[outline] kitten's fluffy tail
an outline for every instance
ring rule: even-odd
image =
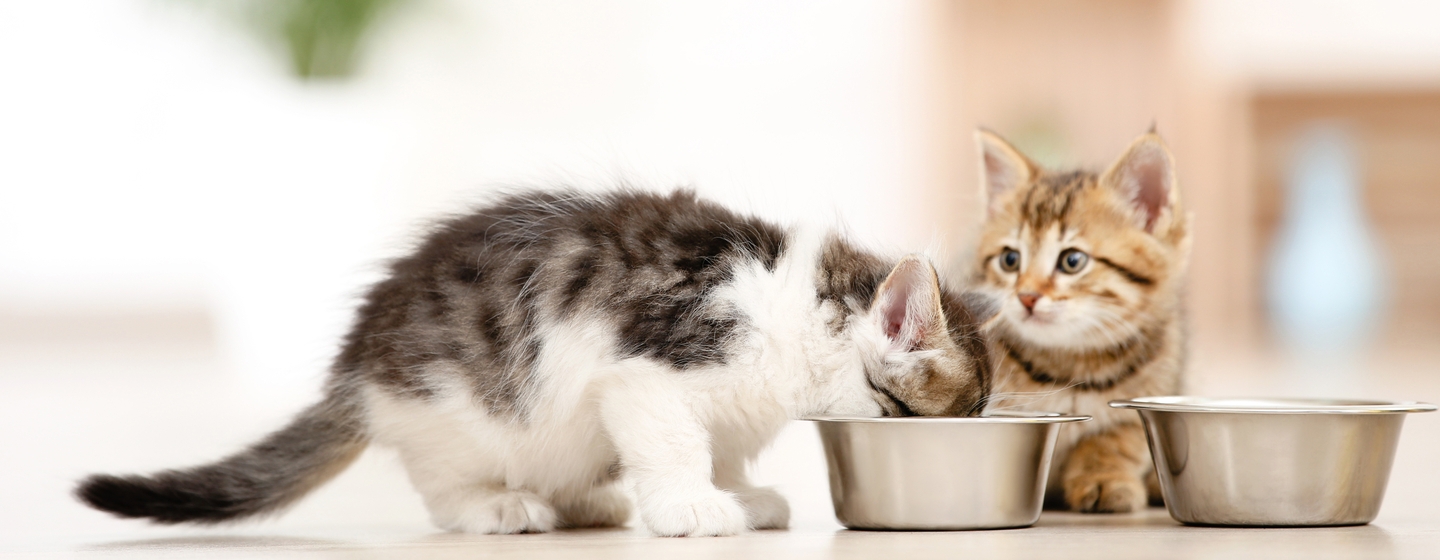
[[[276,511],[294,502],[347,467],[365,447],[369,440],[358,395],[352,390],[332,387],[326,399],[302,412],[289,425],[241,451],[215,463],[186,469],[162,471],[148,476],[92,475],[81,482],[74,492],[78,498],[93,507],[125,518],[147,518],[162,524],[186,523],[212,524]]]

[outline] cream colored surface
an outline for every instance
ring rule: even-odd
[[[391,453],[371,449],[353,468],[278,519],[214,528],[155,527],[111,518],[84,508],[67,496],[74,479],[90,471],[130,472],[183,465],[215,458],[275,427],[308,400],[309,395],[260,391],[224,376],[203,334],[204,322],[123,318],[108,325],[92,318],[88,331],[72,324],[0,323],[0,558],[96,557],[117,558],[215,557],[430,558],[869,558],[968,557],[983,558],[1432,558],[1440,555],[1440,478],[1433,475],[1440,455],[1440,415],[1414,415],[1407,420],[1385,504],[1376,523],[1362,527],[1302,529],[1234,529],[1183,527],[1158,508],[1134,515],[1097,516],[1047,512],[1033,529],[946,533],[850,532],[836,525],[830,510],[823,460],[812,425],[793,423],[755,469],[758,481],[775,485],[790,499],[795,515],[793,529],[717,539],[658,539],[635,529],[512,536],[477,536],[442,533],[430,527],[418,499]],[[1278,359],[1234,359],[1197,351],[1194,391],[1203,394],[1296,395],[1331,394],[1440,402],[1440,379],[1432,374],[1438,354],[1416,342],[1366,362],[1363,377],[1288,370]]]

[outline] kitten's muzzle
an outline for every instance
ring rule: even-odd
[[[1028,312],[1033,313],[1036,302],[1043,296],[1039,292],[1019,292],[1016,296]]]

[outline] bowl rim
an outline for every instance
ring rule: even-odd
[[[1083,422],[1091,420],[1092,416],[1064,414],[1054,412],[1024,411],[1005,411],[986,416],[972,417],[907,416],[901,417],[867,417],[838,415],[834,416],[822,415],[801,418],[798,420],[828,423],[867,423],[916,424],[1041,424]]]
[[[1109,401],[1111,408],[1177,412],[1220,413],[1239,414],[1389,414],[1431,412],[1437,410],[1436,405],[1414,401],[1394,401],[1363,399],[1335,398],[1247,397],[1212,397],[1169,395]]]

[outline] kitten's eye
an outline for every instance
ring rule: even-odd
[[[1070,249],[1065,251],[1060,255],[1058,266],[1061,271],[1070,274],[1074,274],[1080,271],[1089,262],[1089,257],[1085,252],[1075,249]]]
[[[1018,270],[1021,258],[1019,252],[1013,249],[1007,248],[1001,252],[999,259],[999,263],[1002,270],[1008,272],[1013,272]]]

